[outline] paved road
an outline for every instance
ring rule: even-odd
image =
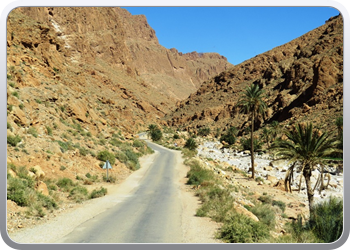
[[[182,243],[181,217],[182,213],[181,201],[179,196],[180,192],[179,187],[176,182],[175,159],[174,152],[149,142],[150,147],[160,152],[141,180],[137,190],[122,202],[109,209],[95,217],[83,223],[77,227],[60,241],[66,243]]]

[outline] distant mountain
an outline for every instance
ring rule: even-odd
[[[260,128],[273,121],[277,121],[284,125],[291,125],[301,122],[312,122],[323,130],[335,130],[335,118],[343,115],[343,21],[341,16],[337,16],[330,19],[322,26],[286,44],[259,55],[231,68],[204,82],[196,93],[191,94],[189,98],[178,103],[177,109],[164,118],[169,125],[196,132],[199,128],[208,127],[213,131],[217,129],[226,129],[232,126],[238,127],[242,133],[243,129],[248,126],[249,121],[248,116],[239,112],[237,102],[244,89],[252,84],[257,84],[264,90],[268,106],[266,118],[256,122],[256,127]]]

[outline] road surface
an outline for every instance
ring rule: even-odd
[[[60,239],[57,243],[181,243],[183,239],[181,224],[182,222],[182,211],[179,182],[177,182],[176,163],[176,158],[175,153],[169,150],[152,143],[148,143],[150,147],[159,153],[156,157],[141,180],[134,192],[120,202],[116,200],[116,205],[79,225],[72,232]]]

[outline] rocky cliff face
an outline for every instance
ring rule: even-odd
[[[15,88],[9,87],[8,94],[16,90],[25,100],[9,100],[9,105],[24,104],[26,109],[21,116],[27,118],[20,121],[23,126],[28,126],[34,118],[32,114],[32,105],[25,105],[37,99],[50,103],[57,108],[61,106],[67,107],[67,111],[54,117],[58,119],[65,115],[84,124],[95,134],[107,125],[120,126],[122,130],[133,132],[148,122],[161,117],[173,107],[175,102],[185,98],[199,87],[201,82],[231,66],[224,57],[216,54],[201,55],[197,53],[182,54],[173,49],[169,50],[159,45],[155,32],[148,24],[145,16],[134,16],[120,8],[63,7],[57,8],[41,8],[31,7],[15,9],[11,12],[8,19],[7,39],[8,61],[8,74],[16,84]],[[44,115],[46,111],[41,109],[40,115]],[[19,115],[10,113],[9,118]]]
[[[335,117],[342,116],[343,110],[343,23],[341,15],[329,20],[322,26],[284,45],[250,59],[218,75],[207,81],[194,93],[187,99],[178,104],[176,111],[166,117],[169,125],[175,126],[194,131],[201,127],[219,128],[223,129],[233,126],[243,129],[248,125],[248,116],[240,113],[237,101],[246,87],[252,84],[257,84],[265,91],[265,100],[268,104],[267,115],[265,119],[261,119],[256,125],[258,128],[270,123],[275,120],[285,125],[301,122],[312,122],[324,130],[335,129]]]

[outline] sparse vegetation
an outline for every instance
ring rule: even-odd
[[[22,138],[21,140],[21,137],[18,135],[14,136],[7,136],[7,144],[11,145],[12,147],[16,147],[19,142],[21,142]]]
[[[35,127],[30,127],[27,131],[27,133],[33,135],[36,139],[38,137],[38,133]]]

